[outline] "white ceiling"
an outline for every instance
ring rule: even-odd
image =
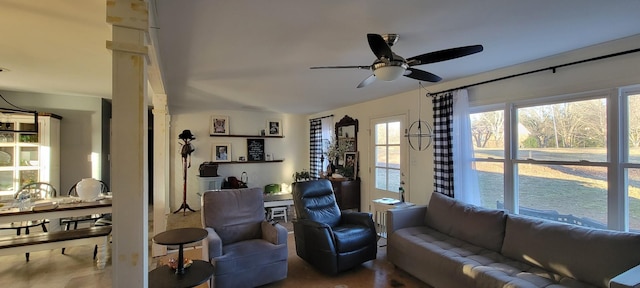
[[[378,81],[364,88],[356,89],[357,84],[369,75],[371,71],[352,69],[330,70],[309,70],[311,66],[340,65],[369,65],[376,59],[367,44],[366,33],[399,33],[401,38],[392,51],[406,58],[433,51],[466,45],[483,44],[484,52],[457,59],[415,67],[437,74],[447,81],[633,35],[640,34],[640,0],[540,0],[536,1],[512,0],[447,0],[374,1],[370,0],[324,1],[271,0],[267,1],[152,0],[150,12],[157,19],[154,24],[163,75],[171,113],[180,113],[219,109],[260,110],[288,113],[314,113],[417,89],[418,81],[404,77],[392,82]],[[8,71],[0,72],[0,90],[28,91],[59,94],[82,95],[111,98],[111,56],[104,43],[111,38],[110,29],[105,20],[105,1],[53,0],[43,1],[1,0],[0,5],[0,66]]]

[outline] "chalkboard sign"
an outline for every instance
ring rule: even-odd
[[[265,149],[264,139],[247,139],[247,149],[248,161],[264,161],[265,159]]]

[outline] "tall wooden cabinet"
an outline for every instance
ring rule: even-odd
[[[52,114],[38,116],[38,134],[6,132],[0,131],[0,196],[5,197],[11,196],[23,185],[33,182],[47,182],[53,185],[56,189],[60,190],[60,158],[59,154],[60,144],[60,117]],[[33,117],[2,114],[0,118],[0,122],[11,130],[34,130]]]
[[[335,196],[340,210],[354,209],[355,210],[360,211],[360,191],[361,183],[359,179],[354,180],[349,180],[341,181],[331,180]]]

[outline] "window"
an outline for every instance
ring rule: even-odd
[[[474,160],[473,164],[478,176],[481,206],[488,208],[502,208],[504,204],[504,120],[504,110],[492,110],[489,111],[471,114],[471,130],[474,154]]]
[[[623,131],[623,137],[628,141],[623,141],[623,158],[622,165],[623,174],[621,187],[624,187],[628,206],[628,221],[629,231],[640,232],[640,88],[633,89],[622,89],[622,99],[623,105],[626,109],[622,115],[626,116],[623,122],[626,127]]]
[[[401,121],[390,121],[374,124],[374,150],[375,188],[379,190],[383,190],[391,192],[398,192],[401,185]]]
[[[503,107],[475,107],[470,115],[472,140],[474,145],[474,164],[479,176],[482,206],[489,208],[506,208],[517,213],[590,227],[640,232],[640,86],[620,88],[618,93],[611,91],[537,99],[518,103],[505,103]]]

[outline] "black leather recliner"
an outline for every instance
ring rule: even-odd
[[[334,275],[376,258],[377,250],[377,237],[371,213],[357,212],[341,212],[337,204],[331,183],[325,179],[293,183],[293,196],[297,217],[293,222],[297,255],[322,272]]]

